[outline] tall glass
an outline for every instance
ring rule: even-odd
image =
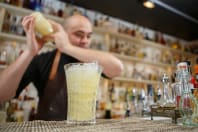
[[[67,117],[67,121],[68,123],[79,124],[92,124],[96,122],[95,118],[96,112],[96,103],[97,87],[98,89],[102,69],[97,63],[93,62],[94,63],[74,63],[66,64],[64,67],[66,75],[67,88],[68,92],[68,104]]]

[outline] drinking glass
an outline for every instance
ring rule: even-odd
[[[68,102],[67,119],[67,123],[78,124],[93,124],[97,121],[95,120],[96,110],[96,103],[97,87],[98,89],[102,68],[95,62],[91,63],[75,63],[65,64],[64,69],[66,74],[66,78],[68,94]]]

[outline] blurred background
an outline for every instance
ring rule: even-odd
[[[75,14],[81,14],[87,16],[93,24],[94,31],[91,48],[111,53],[121,59],[124,65],[124,70],[121,76],[111,80],[102,78],[98,92],[97,105],[97,118],[124,118],[130,116],[149,116],[150,109],[150,105],[159,102],[164,85],[162,82],[162,78],[165,73],[168,77],[169,94],[173,96],[172,90],[175,82],[177,81],[175,78],[176,65],[182,61],[189,61],[189,67],[191,71],[191,80],[192,88],[195,92],[198,87],[197,83],[198,79],[198,29],[198,12],[197,8],[198,0],[152,0],[148,1],[144,0],[85,0],[6,0],[0,0],[0,71],[5,68],[14,61],[23,52],[25,45],[25,35],[21,23],[22,17],[36,11],[40,11],[49,19],[62,23],[66,17]],[[39,100],[37,91],[33,84],[30,84],[21,94],[19,98],[2,103],[2,109],[0,115],[0,121],[30,121],[37,111],[37,105]],[[54,49],[53,45],[49,43],[42,49],[41,53]],[[149,7],[145,7],[145,2],[150,2]],[[194,91],[195,96],[197,96]]]

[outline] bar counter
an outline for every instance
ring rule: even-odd
[[[100,132],[127,132],[131,131],[150,132],[198,132],[198,127],[188,127],[177,125],[173,123],[172,124],[170,120],[152,120],[154,121],[149,120],[145,120],[141,118],[133,117],[129,117],[131,118],[119,119],[98,119],[96,124],[92,125],[75,125],[67,124],[66,121],[44,121],[38,120],[34,121],[22,122],[12,122],[1,124],[0,125],[0,132],[71,132]]]

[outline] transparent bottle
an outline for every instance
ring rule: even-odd
[[[163,88],[162,95],[159,101],[159,105],[164,106],[169,106],[173,104],[173,102],[171,98],[171,94],[169,93],[171,93],[169,89],[169,84],[170,80],[168,76],[164,73],[161,82],[162,80],[163,86]]]
[[[191,90],[189,86],[190,77],[190,73],[186,62],[182,62],[177,65],[177,77],[179,81],[181,88],[181,98],[179,104],[179,110],[182,117],[182,124],[188,126],[198,126],[198,105],[197,101],[193,95],[192,96]]]

